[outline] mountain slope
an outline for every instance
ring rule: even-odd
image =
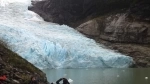
[[[9,84],[14,84],[18,83],[21,84],[25,84],[29,83],[31,76],[36,75],[36,78],[37,76],[40,82],[40,84],[47,84],[46,76],[42,71],[35,67],[33,65],[22,58],[8,49],[2,44],[0,44],[0,74],[2,75],[6,74],[8,79],[11,81],[3,83],[6,84],[4,83]]]

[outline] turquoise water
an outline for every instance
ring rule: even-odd
[[[112,68],[108,68],[106,69],[50,69],[42,70],[46,73],[48,81],[51,82],[53,82],[57,80],[62,77],[65,77],[69,79],[69,78],[73,80],[73,83],[71,84],[150,84],[150,69],[147,68],[143,69],[145,68],[137,69],[120,69]],[[147,76],[148,78],[148,79],[146,78]]]

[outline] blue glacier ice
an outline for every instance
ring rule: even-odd
[[[1,11],[0,18],[0,40],[4,42],[8,45],[8,48],[15,52],[36,66],[41,69],[50,68],[93,68],[110,67],[123,68],[128,67],[133,64],[133,60],[131,57],[123,55],[112,50],[106,49],[103,45],[99,44],[97,44],[94,40],[87,38],[83,35],[81,34],[77,31],[65,25],[60,25],[53,23],[44,22],[43,19],[38,16],[38,15],[31,11],[28,11],[27,8],[30,4],[29,0],[1,0],[2,4],[0,4],[0,13]]]

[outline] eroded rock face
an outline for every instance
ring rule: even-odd
[[[126,14],[118,14],[120,15],[116,15],[116,17],[111,16],[107,18],[106,19],[106,26],[103,32],[105,32],[101,35],[99,36],[103,39],[112,41],[117,42],[128,42],[143,43],[149,43],[150,41],[150,40],[147,40],[150,38],[148,34],[149,33],[150,33],[149,31],[148,33],[150,25],[142,22],[135,22],[137,21],[133,22],[131,20],[131,22],[128,20],[126,20],[127,18]],[[114,20],[111,20],[112,19]]]
[[[78,30],[84,34],[91,35],[99,35],[100,38],[106,40],[114,42],[124,42],[129,43],[127,42],[134,43],[150,43],[150,24],[143,22],[136,21],[132,21],[128,19],[127,14],[123,13],[121,14],[116,14],[107,16],[107,18],[105,15],[105,18],[101,18],[101,17],[90,21],[83,24],[78,27],[77,30]],[[94,32],[93,31],[97,33],[92,33],[90,32]],[[84,26],[82,25],[86,24],[86,26]],[[97,24],[96,26],[94,25]],[[90,26],[87,26],[88,25]]]
[[[114,10],[124,8],[128,8],[133,0],[101,0],[44,0],[39,2],[33,1],[33,6],[28,9],[31,10],[37,13],[44,18],[45,21],[48,21],[61,24],[66,24],[70,26],[76,22],[85,18],[88,16],[94,17],[98,15],[101,15]]]

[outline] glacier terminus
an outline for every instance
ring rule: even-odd
[[[1,4],[0,5],[0,40],[7,44],[8,48],[20,55],[22,57],[41,69],[52,68],[101,68],[106,67],[125,68],[131,66],[134,62],[132,58],[128,56],[124,55],[123,55],[112,50],[106,49],[102,44],[98,44],[93,40],[86,37],[74,29],[65,25],[59,25],[54,23],[50,23],[43,21],[43,19],[35,13],[31,11],[28,10],[28,6],[29,6],[31,1],[29,0],[0,0]]]

